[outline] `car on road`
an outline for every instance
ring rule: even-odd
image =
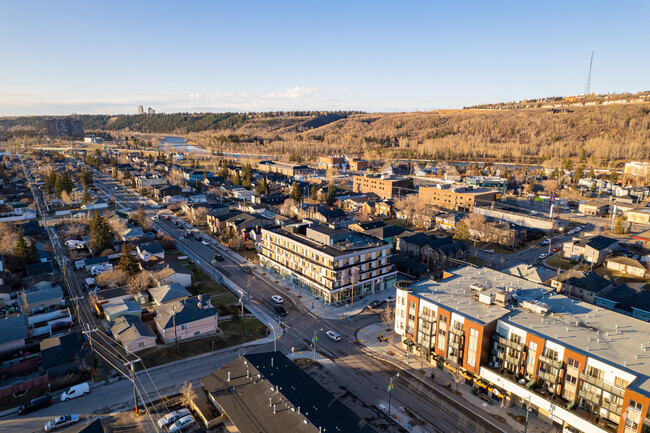
[[[287,311],[286,310],[283,306],[278,304],[279,305],[275,305],[274,309],[276,313],[277,313],[282,316],[286,316],[287,315]]]
[[[66,427],[79,422],[80,418],[78,414],[72,414],[70,415],[60,416],[49,421],[45,424],[44,431],[53,431],[61,428]]]
[[[368,308],[373,309],[381,305],[382,303],[378,300],[373,300],[375,301],[371,301],[368,305]]]
[[[548,257],[548,253],[543,253],[539,255],[540,260],[541,259],[544,259]]]
[[[272,295],[271,298],[275,303],[279,304],[283,303],[283,298],[281,296],[277,295]]]
[[[177,433],[182,431],[188,427],[195,422],[194,418],[190,415],[181,418],[177,420],[173,423],[169,429],[169,433]]]
[[[252,271],[248,266],[244,266],[241,268],[244,273],[248,274],[252,274]]]
[[[550,241],[547,239],[546,239],[540,243],[542,244],[540,245],[549,245]]]
[[[390,303],[395,302],[396,298],[394,295],[389,295],[389,296],[385,298],[385,302],[388,303]]]
[[[201,242],[202,244],[207,246],[208,244],[209,246],[209,242],[206,240],[204,238]]]
[[[69,389],[62,393],[61,397],[61,401],[65,401],[81,396],[86,396],[89,392],[89,384],[85,382],[80,384],[72,386]]]
[[[494,254],[494,250],[492,249],[487,249],[485,250],[484,251],[484,252],[490,254]]]
[[[190,415],[190,410],[183,408],[178,411],[174,411],[168,414],[161,418],[157,422],[158,426],[162,429],[173,423],[179,419]]]
[[[340,341],[341,340],[341,336],[335,332],[333,331],[327,331],[326,334],[330,339],[336,342]]]
[[[219,261],[220,262],[224,261],[224,257],[220,254],[217,254],[213,256],[213,260]]]
[[[556,247],[551,250],[554,252],[554,253],[559,251],[559,248]]]
[[[535,215],[538,213],[536,211],[532,211],[528,214],[531,215]]]
[[[43,408],[48,407],[53,404],[53,399],[47,394],[40,397],[33,399],[28,403],[20,407],[18,411],[18,415],[23,415]]]

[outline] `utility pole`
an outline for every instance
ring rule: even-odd
[[[391,408],[392,392],[392,391],[394,387],[393,383],[394,379],[400,375],[398,371],[390,380],[389,385],[387,390],[389,397],[388,413],[389,417],[391,416],[390,412]]]
[[[245,336],[245,330],[244,313],[243,296],[243,292],[240,298],[241,310],[242,334],[242,336]]]
[[[93,376],[97,377],[96,376],[96,365],[97,363],[94,352],[92,340],[92,332],[96,332],[97,331],[96,327],[95,329],[88,329],[87,331],[83,331],[83,334],[87,335],[88,337],[89,342],[91,351],[92,360]]]
[[[135,379],[134,363],[138,360],[134,360],[124,363],[125,368],[126,367],[130,366],[131,368],[131,380],[133,384],[134,393],[135,411],[136,417],[139,413],[138,412],[138,404],[137,391]]]
[[[312,340],[313,352],[313,361],[315,361],[316,343],[318,341],[317,334],[319,331],[319,330],[315,330],[314,333]],[[320,331],[324,330],[321,328],[320,328]]]
[[[176,323],[175,318],[176,313],[174,309],[172,307],[171,311],[173,322],[174,333],[174,337],[176,348],[176,352],[178,356],[180,354],[179,349],[177,335]]]

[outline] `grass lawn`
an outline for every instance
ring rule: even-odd
[[[488,261],[482,258],[470,255],[468,255],[464,260],[468,262],[478,266],[485,266],[486,262]]]
[[[561,253],[558,253],[546,260],[546,264],[552,267],[559,268],[563,270],[568,270],[574,267],[574,263],[562,257]]]
[[[267,334],[267,327],[258,320],[254,318],[219,323],[219,328],[223,331],[223,335],[198,339],[178,343],[180,355],[176,355],[176,344],[171,344],[163,345],[161,344],[154,348],[144,350],[138,353],[147,368],[172,362],[178,360],[191,357],[212,351],[238,345],[265,337]],[[135,365],[139,368],[139,363]],[[244,334],[242,337],[242,330]]]
[[[230,294],[231,292],[221,284],[215,281],[208,275],[200,269],[195,263],[190,264],[189,260],[181,260],[180,262],[188,268],[193,274],[195,283],[188,289],[193,296],[196,296],[202,294],[208,294],[214,297],[224,294]]]
[[[228,305],[239,302],[239,298],[233,294],[229,292],[230,293],[224,293],[212,296],[210,301],[214,307],[218,307],[221,305]]]

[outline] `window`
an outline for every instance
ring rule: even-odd
[[[476,362],[476,357],[478,345],[478,340],[479,334],[476,329],[470,328],[469,335],[468,347],[467,360],[467,364],[475,368]]]
[[[181,325],[181,329],[184,330],[188,329],[187,328],[187,326],[188,325],[185,324]]]
[[[200,335],[200,331],[195,331],[194,334],[194,336],[196,336]]]
[[[568,359],[567,357],[567,365],[577,369],[581,368],[580,367],[580,362],[574,359],[569,357]]]
[[[576,377],[569,374],[566,374],[566,384],[569,384],[574,385],[577,383],[577,379]]]
[[[642,404],[633,400],[630,400],[628,407],[628,411],[632,411],[634,412],[641,413],[642,409]]]
[[[618,377],[615,377],[615,386],[620,387],[618,388],[625,389],[629,385],[629,381],[627,381]]]

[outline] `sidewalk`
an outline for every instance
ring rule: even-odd
[[[390,363],[401,369],[420,381],[448,395],[452,400],[456,400],[465,406],[469,403],[477,414],[484,412],[484,418],[494,421],[490,416],[497,416],[516,432],[523,432],[525,426],[516,419],[523,419],[526,415],[525,409],[516,406],[504,407],[500,406],[496,400],[492,400],[488,403],[472,393],[472,386],[464,383],[457,386],[452,376],[447,370],[437,368],[415,356],[411,355],[400,347],[399,340],[400,336],[396,335],[388,341],[379,341],[378,337],[380,333],[387,337],[394,334],[393,330],[386,332],[387,326],[382,323],[370,325],[358,330],[356,336],[359,342],[363,344],[374,357]],[[548,433],[554,431],[552,425],[531,414],[528,421],[527,432],[536,433]],[[457,390],[462,396],[456,396],[449,389]],[[432,379],[432,373],[436,376]]]
[[[360,314],[368,305],[371,301],[383,301],[389,296],[395,296],[395,289],[385,290],[377,292],[373,294],[369,293],[356,297],[353,303],[336,305],[332,304],[328,304],[321,299],[312,297],[310,293],[285,279],[277,275],[270,273],[264,268],[259,265],[248,263],[255,276],[266,281],[270,284],[282,289],[282,292],[292,299],[297,306],[315,317],[332,320],[342,320]]]

